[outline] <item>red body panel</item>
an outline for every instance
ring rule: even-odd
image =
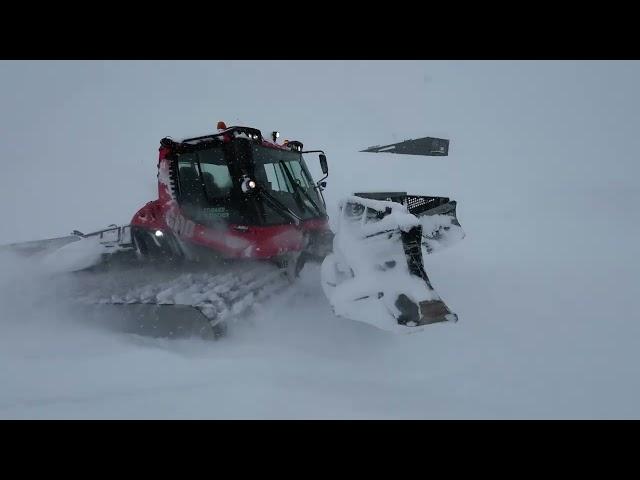
[[[170,231],[183,241],[211,249],[221,255],[230,258],[243,258],[268,259],[289,252],[300,252],[305,246],[305,232],[329,229],[328,221],[324,219],[312,219],[297,225],[256,226],[248,225],[229,225],[224,229],[215,229],[196,223],[185,216],[172,192],[169,173],[169,160],[166,158],[170,151],[167,147],[160,147],[158,168],[158,199],[147,203],[133,217],[130,225],[153,231],[157,230]],[[283,148],[282,146],[263,141],[263,145],[273,148]]]

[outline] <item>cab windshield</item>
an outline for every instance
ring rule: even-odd
[[[307,169],[302,156],[299,152],[273,149],[257,145],[252,148],[256,180],[265,191],[300,217],[305,219],[322,216],[321,201],[310,174]]]
[[[206,225],[215,225],[219,223],[253,223],[267,225],[287,223],[291,221],[293,215],[301,219],[317,218],[324,215],[324,208],[301,154],[297,152],[278,150],[257,145],[251,145],[251,159],[253,174],[265,197],[245,195],[240,188],[240,182],[244,167],[236,156],[229,158],[230,152],[221,147],[215,147],[179,154],[177,159],[178,175],[178,192],[180,205],[187,216],[197,222]]]

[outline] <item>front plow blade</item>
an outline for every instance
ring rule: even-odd
[[[442,239],[450,241],[452,237],[444,235],[459,225],[455,213],[455,203],[443,198],[431,208],[440,207],[434,212],[426,213],[427,209],[412,214],[407,207],[401,203],[353,196],[341,202],[333,253],[326,258],[322,266],[322,287],[336,315],[353,320],[364,322],[388,331],[408,333],[418,331],[428,325],[444,322],[456,322],[459,318],[447,306],[435,291],[425,271],[423,261],[423,246],[428,253],[430,247],[424,243],[427,236],[433,241],[431,245],[444,246]],[[420,197],[434,200],[439,197]],[[425,225],[428,232],[425,236]]]

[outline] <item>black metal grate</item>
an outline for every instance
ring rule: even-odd
[[[416,195],[406,195],[402,203],[405,205],[411,214],[417,215],[431,209],[447,203],[451,200],[447,197],[418,196]]]
[[[441,197],[414,195],[407,194],[406,192],[368,192],[366,193],[360,192],[354,194],[355,196],[377,200],[390,201],[402,204],[407,207],[410,214],[419,215],[425,212],[445,204],[450,203],[449,197]],[[453,207],[454,202],[451,202]]]

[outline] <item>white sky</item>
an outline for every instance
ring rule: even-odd
[[[0,366],[0,418],[638,418],[640,412],[638,280],[640,108],[640,62],[569,61],[339,62],[136,62],[0,62],[0,221],[0,243],[53,236],[129,221],[136,209],[155,197],[158,140],[212,132],[218,120],[282,132],[283,138],[302,140],[306,147],[326,150],[330,166],[327,194],[330,215],[338,198],[354,190],[385,189],[450,196],[458,201],[458,217],[468,237],[450,249],[425,259],[426,269],[438,293],[460,317],[458,324],[434,326],[422,334],[392,337],[365,325],[336,318],[320,291],[318,269],[303,270],[303,277],[285,296],[266,304],[249,323],[238,325],[234,335],[219,344],[148,341],[97,332],[66,313],[60,285],[22,263],[3,257],[0,269]],[[437,158],[357,153],[364,147],[427,134],[451,139],[450,157]],[[310,158],[312,172],[319,173],[317,158]]]
[[[3,226],[0,241],[7,242],[65,234],[73,229],[90,230],[115,222],[127,222],[140,206],[154,197],[158,141],[165,136],[179,137],[213,131],[218,120],[284,132],[282,137],[299,139],[309,147],[326,149],[330,163],[329,201],[349,188],[356,190],[367,184],[366,177],[385,178],[392,189],[429,188],[431,193],[467,195],[498,189],[511,197],[550,186],[592,188],[615,183],[621,189],[635,189],[640,119],[640,63],[599,61],[280,61],[4,61],[0,63],[0,145],[4,153],[0,181],[0,214]],[[451,156],[446,160],[380,157],[356,152],[364,147],[424,135],[440,135],[452,139]],[[375,174],[389,167],[393,177]]]

